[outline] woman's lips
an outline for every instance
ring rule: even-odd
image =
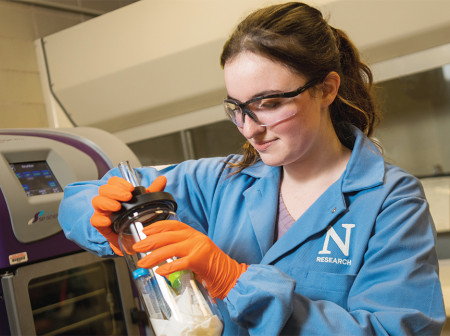
[[[271,140],[267,141],[253,142],[253,146],[258,152],[262,152],[267,150],[272,144],[275,140]]]

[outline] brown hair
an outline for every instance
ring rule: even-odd
[[[341,83],[337,97],[330,107],[330,116],[337,135],[341,142],[349,148],[353,147],[354,137],[349,126],[354,125],[371,138],[374,128],[380,119],[380,114],[375,105],[372,89],[373,78],[369,67],[361,61],[358,50],[343,31],[331,27],[323,17],[320,11],[301,2],[289,2],[284,4],[278,4],[257,10],[245,18],[237,27],[225,44],[220,59],[222,68],[230,60],[241,52],[248,51],[262,56],[284,65],[296,73],[303,75],[309,79],[324,78],[333,70],[341,76]],[[243,158],[239,163],[229,165],[236,167],[239,171],[259,160],[259,154],[247,141],[243,148]]]

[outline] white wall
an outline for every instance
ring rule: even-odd
[[[93,18],[94,15],[76,13],[67,11],[57,10],[30,4],[0,0],[0,128],[48,127],[48,123],[40,81],[35,49],[33,42],[38,38],[49,35]],[[97,13],[106,12],[127,4],[132,0],[108,0],[96,1],[88,0],[90,7],[95,7]],[[82,9],[84,5],[82,0],[74,0],[66,1],[62,4],[59,0],[54,0],[61,5],[71,4],[71,7]]]
[[[37,38],[54,32],[81,22],[86,18],[80,15],[76,15],[4,1],[0,1],[0,128],[39,127],[47,127],[47,120],[33,42]]]

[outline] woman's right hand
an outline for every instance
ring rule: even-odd
[[[113,230],[111,226],[111,213],[121,210],[121,202],[129,201],[132,197],[133,185],[124,179],[116,176],[109,178],[106,184],[101,186],[99,189],[99,195],[94,197],[92,200],[92,204],[94,208],[94,213],[90,219],[91,225],[97,229],[108,241],[113,251],[117,254],[123,256],[118,241],[118,235]],[[164,191],[167,179],[163,176],[158,176],[146,190],[148,192]]]

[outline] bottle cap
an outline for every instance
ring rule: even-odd
[[[131,200],[126,202],[121,202],[121,209],[118,211],[111,214],[112,226],[113,230],[117,233],[119,233],[123,224],[125,226],[121,229],[126,229],[129,225],[128,219],[138,217],[143,213],[149,211],[162,209],[163,210],[167,210],[164,215],[150,217],[152,220],[147,219],[144,225],[144,227],[156,221],[168,219],[170,212],[175,212],[177,208],[177,205],[172,195],[166,192],[146,192],[144,187],[136,187],[133,192],[133,196]]]
[[[132,274],[134,279],[136,279],[140,277],[145,275],[149,275],[150,274],[148,270],[149,269],[140,268],[135,270],[134,270]]]

